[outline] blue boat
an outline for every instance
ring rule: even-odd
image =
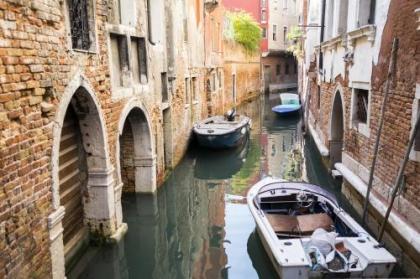
[[[280,94],[281,104],[276,106],[272,108],[272,111],[278,114],[282,115],[294,113],[299,112],[301,105],[299,101],[299,97],[297,94],[287,93],[282,93],[284,94]]]
[[[241,145],[245,140],[249,133],[251,121],[249,117],[241,115],[236,115],[234,111],[233,111],[224,116],[214,116],[194,124],[193,131],[200,146],[215,149],[223,149],[235,147]]]

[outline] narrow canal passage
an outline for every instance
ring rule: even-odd
[[[269,175],[284,177],[288,179],[305,180],[321,185],[334,193],[341,204],[351,215],[355,215],[348,203],[340,193],[340,184],[331,178],[323,164],[314,144],[311,140],[303,141],[300,132],[300,117],[288,118],[279,118],[271,112],[271,107],[279,103],[278,95],[271,95],[253,101],[242,106],[239,111],[253,118],[250,140],[241,148],[232,151],[212,152],[193,146],[156,195],[123,195],[123,215],[129,229],[123,240],[116,246],[97,249],[89,252],[73,271],[69,278],[277,278],[275,273],[254,230],[254,222],[242,197],[246,195],[247,189],[263,177]]]

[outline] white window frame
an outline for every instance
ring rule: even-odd
[[[412,106],[412,113],[411,126],[410,135],[414,132],[414,128],[415,122],[417,118],[420,113],[420,107],[419,109],[420,103],[420,83],[417,83],[416,86],[415,98],[414,98]],[[410,154],[409,159],[413,161],[420,162],[420,151],[415,151],[413,146],[411,151]]]
[[[351,115],[350,120],[349,127],[356,130],[361,134],[369,138],[370,136],[370,131],[371,109],[371,87],[369,83],[359,82],[353,82],[351,88],[352,86],[351,107]],[[367,115],[367,119],[366,123],[360,123],[356,120],[357,114],[357,110],[356,112],[357,107],[356,103],[357,101],[355,97],[357,88],[358,89],[367,90],[368,92],[368,102]]]

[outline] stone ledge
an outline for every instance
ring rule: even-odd
[[[416,251],[420,253],[420,233],[398,214],[396,214],[395,210],[392,210],[388,220],[388,224],[392,225],[407,242],[411,244]],[[342,163],[336,163],[335,168],[343,175],[344,179],[350,183],[359,194],[366,198],[367,185],[363,182],[361,178],[354,173]],[[373,192],[371,192],[370,199],[370,205],[373,206],[384,218],[388,205],[383,201]]]
[[[329,151],[327,147],[323,144],[320,138],[315,129],[309,121],[308,124],[309,130],[312,136],[319,151],[321,155],[321,156],[325,157],[329,156]]]

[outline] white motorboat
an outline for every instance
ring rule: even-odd
[[[256,227],[266,251],[280,277],[287,278],[348,277],[388,277],[396,262],[396,258],[384,248],[371,236],[348,214],[340,207],[332,194],[318,186],[302,182],[289,182],[279,179],[268,177],[255,184],[248,192],[247,201],[250,210],[256,223]]]

